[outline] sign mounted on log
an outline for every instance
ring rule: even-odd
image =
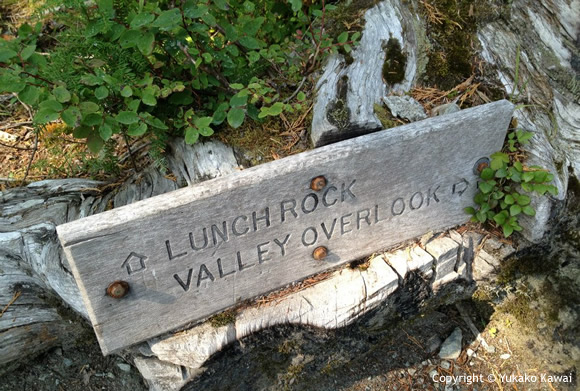
[[[514,107],[505,100],[344,141],[249,169],[59,226],[57,231],[81,292],[102,350],[106,354],[196,321],[248,299],[284,286],[289,283],[367,255],[432,230],[444,229],[465,222],[468,218],[462,208],[471,205],[477,186],[474,166],[479,159],[501,149]]]

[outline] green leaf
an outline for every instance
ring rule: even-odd
[[[103,123],[99,128],[99,134],[103,141],[106,141],[110,139],[113,133],[111,126],[106,123]]]
[[[172,29],[178,26],[181,22],[181,14],[179,8],[174,8],[162,12],[152,25],[153,27],[157,27],[162,30],[167,31]]]
[[[508,196],[505,196],[504,200],[507,205],[511,205],[515,203],[515,201],[514,197],[510,194],[506,195]]]
[[[199,18],[207,14],[209,9],[207,5],[199,4],[201,5],[197,5],[196,6],[195,1],[190,0],[185,3],[184,8],[184,14],[186,17],[194,19]]]
[[[82,116],[81,112],[77,107],[73,106],[71,106],[62,112],[61,115],[62,120],[69,126],[72,128],[75,128],[79,126],[81,122]]]
[[[545,182],[548,175],[548,172],[544,171],[535,171],[534,174],[534,181],[537,183],[541,183]]]
[[[38,101],[40,94],[40,89],[37,87],[28,85],[20,92],[18,94],[19,99],[23,102],[31,106],[35,106]]]
[[[533,216],[537,213],[535,213],[535,209],[529,205],[522,207],[522,209],[523,213],[529,216]]]
[[[247,95],[243,95],[239,93],[235,95],[230,99],[230,106],[233,107],[241,107],[245,105],[246,105],[248,97]]]
[[[240,90],[244,88],[244,85],[239,83],[232,83],[231,85],[230,83],[230,88],[238,90]]]
[[[525,182],[529,182],[533,180],[534,178],[534,172],[531,172],[527,171],[529,172],[524,172],[522,175],[522,180]]]
[[[302,6],[302,0],[289,0],[293,12],[296,13],[301,10]]]
[[[17,56],[18,53],[13,50],[9,49],[0,49],[0,63],[8,63],[8,60]]]
[[[139,117],[138,116],[135,112],[129,111],[122,111],[117,114],[115,118],[118,122],[123,124],[128,125],[135,123],[139,121]]]
[[[154,95],[150,92],[147,92],[143,94],[142,101],[145,104],[149,106],[153,106],[157,105],[157,101]]]
[[[59,117],[59,113],[56,111],[50,108],[42,108],[34,115],[33,122],[37,124],[44,124],[57,120]]]
[[[209,53],[203,53],[202,56],[205,62],[206,63],[208,64],[212,62],[213,58],[211,54]]]
[[[218,8],[225,11],[229,10],[229,5],[226,0],[215,0],[213,1],[217,7]]]
[[[493,219],[497,224],[502,225],[506,222],[507,216],[507,212],[503,211],[504,212],[498,213],[493,217]]]
[[[523,166],[521,162],[517,161],[515,163],[514,161],[514,166],[517,171],[521,173],[522,171],[523,173]]]
[[[145,120],[147,124],[154,127],[158,129],[164,130],[168,130],[169,129],[167,125],[165,125],[165,123],[159,119],[154,117],[152,117]]]
[[[507,170],[506,170],[504,166],[496,171],[495,176],[497,178],[505,178],[508,174]]]
[[[52,92],[58,102],[64,103],[70,101],[71,97],[70,93],[66,88],[62,86],[57,86],[59,87],[54,88]]]
[[[274,116],[281,114],[284,108],[284,104],[280,102],[277,102],[269,108],[269,115]]]
[[[479,189],[480,189],[482,193],[486,194],[490,193],[493,189],[493,186],[487,182],[479,182]]]
[[[193,144],[197,141],[199,137],[199,133],[197,129],[193,127],[189,127],[186,129],[185,136],[185,140],[187,144]]]
[[[465,213],[472,215],[475,215],[476,212],[474,208],[472,207],[468,207],[464,208]]]
[[[207,127],[212,123],[213,119],[212,117],[206,117],[208,116],[204,117],[195,118],[194,123],[197,128],[200,128]]]
[[[156,17],[152,14],[147,12],[142,12],[134,17],[131,22],[130,25],[131,28],[136,29],[151,23],[155,18]]]
[[[500,152],[496,152],[490,156],[491,158],[491,165],[490,165],[493,170],[497,170],[501,168],[502,168],[504,163],[509,163],[509,157],[507,154]]]
[[[120,35],[119,42],[119,43],[122,48],[130,48],[136,46],[142,34],[139,30],[127,30]]]
[[[521,184],[522,188],[523,189],[528,192],[534,191],[533,190],[533,185],[530,183],[523,183]]]
[[[519,195],[518,200],[517,198],[517,203],[518,205],[523,206],[530,204],[531,200],[530,197],[529,197],[525,195]]]
[[[227,120],[229,125],[233,128],[238,128],[243,122],[245,117],[245,113],[243,109],[237,108],[231,108],[228,113],[227,116]]]
[[[142,135],[147,131],[148,127],[146,123],[141,122],[140,124],[135,123],[131,124],[128,129],[127,132],[128,135],[133,137],[137,137]]]
[[[98,125],[102,123],[102,117],[100,114],[96,113],[90,113],[85,116],[82,120],[82,125],[89,126],[94,126]]]
[[[40,108],[45,108],[50,109],[54,111],[61,111],[63,108],[62,103],[61,105],[58,101],[51,99],[50,99],[40,102],[39,107]]]
[[[527,144],[534,134],[532,132],[528,132],[523,130],[519,130],[515,132],[519,143],[523,145]]]
[[[103,84],[103,80],[92,74],[85,74],[80,78],[81,83],[90,86],[100,85]]]
[[[99,86],[95,91],[95,97],[100,100],[102,100],[108,97],[109,95],[109,90],[104,86]]]
[[[239,41],[240,44],[247,48],[252,50],[259,49],[261,48],[260,44],[258,40],[254,38],[245,36],[247,37],[242,37]]]
[[[512,226],[508,224],[503,224],[505,225],[502,225],[504,237],[508,237],[512,234],[514,229],[513,228]]]
[[[144,55],[149,55],[153,52],[155,40],[155,35],[151,32],[146,32],[137,39],[137,46],[140,52]]]
[[[20,56],[24,62],[25,61],[27,60],[34,54],[36,47],[36,45],[31,45],[27,46],[21,51]]]
[[[516,216],[522,212],[522,207],[516,204],[515,204],[510,207],[510,215],[512,216]]]
[[[306,100],[306,96],[305,93],[301,92],[300,91],[297,95],[297,100],[301,102],[305,100]]]
[[[348,40],[348,35],[349,35],[347,31],[343,32],[337,37],[337,42],[343,44],[347,42]]]
[[[212,128],[210,127],[202,127],[200,128],[199,129],[199,133],[203,136],[207,137],[211,136],[214,132]]]
[[[485,180],[488,180],[493,178],[494,176],[494,170],[488,167],[485,167],[480,174],[480,177]]]
[[[121,91],[121,96],[125,97],[129,97],[132,96],[133,92],[132,88],[129,86],[125,86]]]
[[[85,102],[81,102],[79,105],[80,110],[84,113],[89,113],[98,112],[100,109],[99,105],[93,102],[87,101]]]
[[[95,154],[96,154],[101,150],[104,145],[104,143],[100,136],[94,133],[91,133],[87,138],[87,146],[90,151],[91,152]]]
[[[85,126],[79,126],[73,130],[73,137],[76,138],[87,138],[91,132],[92,130],[92,128]]]

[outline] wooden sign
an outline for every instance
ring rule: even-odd
[[[500,150],[513,112],[513,105],[505,100],[363,136],[299,154],[62,225],[57,230],[85,303],[102,350],[106,354],[207,317],[242,301],[279,288],[308,276],[359,258],[432,230],[443,229],[465,222],[468,217],[462,208],[472,205],[477,183],[474,166],[479,159]]]

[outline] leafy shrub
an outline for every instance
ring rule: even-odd
[[[488,221],[500,226],[505,237],[509,237],[514,231],[521,231],[522,227],[518,224],[518,218],[522,213],[531,216],[535,216],[535,210],[530,204],[531,200],[529,196],[520,192],[522,190],[526,192],[535,192],[541,195],[548,193],[557,195],[557,187],[548,184],[553,180],[553,175],[542,168],[538,166],[525,167],[518,159],[518,148],[528,143],[534,134],[518,128],[509,132],[506,145],[507,152],[497,152],[491,155],[491,159],[489,167],[484,168],[480,173],[481,180],[478,184],[478,191],[473,199],[479,208],[469,207],[465,208],[466,212],[472,216],[471,221],[484,223]]]
[[[183,134],[187,143],[194,143],[201,137],[210,136],[223,122],[236,129],[249,118],[256,121],[288,111],[299,110],[306,95],[299,93],[292,103],[281,98],[290,92],[282,86],[294,86],[313,63],[303,58],[319,61],[321,54],[342,48],[350,52],[353,36],[345,31],[335,39],[324,34],[324,14],[334,6],[322,4],[304,6],[300,0],[291,0],[287,3],[273,0],[150,1],[118,0],[98,0],[94,2],[68,0],[52,6],[50,2],[44,12],[50,14],[57,32],[47,36],[40,22],[34,26],[22,25],[12,40],[0,39],[0,92],[10,92],[35,110],[34,123],[40,125],[61,119],[75,137],[85,139],[91,152],[98,152],[114,134],[136,137],[147,134],[158,140],[164,141],[168,134]]]

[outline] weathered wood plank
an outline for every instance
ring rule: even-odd
[[[290,157],[59,226],[57,230],[77,281],[103,352],[108,353],[208,316],[244,300],[283,286],[291,282],[363,256],[434,229],[443,229],[466,221],[463,207],[471,205],[477,182],[472,168],[477,160],[500,149],[513,111],[513,105],[505,100],[349,140]],[[130,293],[120,300],[106,296],[106,287],[115,280],[124,280],[130,284]],[[327,185],[320,191],[310,190],[311,179],[321,175],[327,179]],[[323,261],[315,261],[311,255],[317,246],[328,247],[328,255]]]

